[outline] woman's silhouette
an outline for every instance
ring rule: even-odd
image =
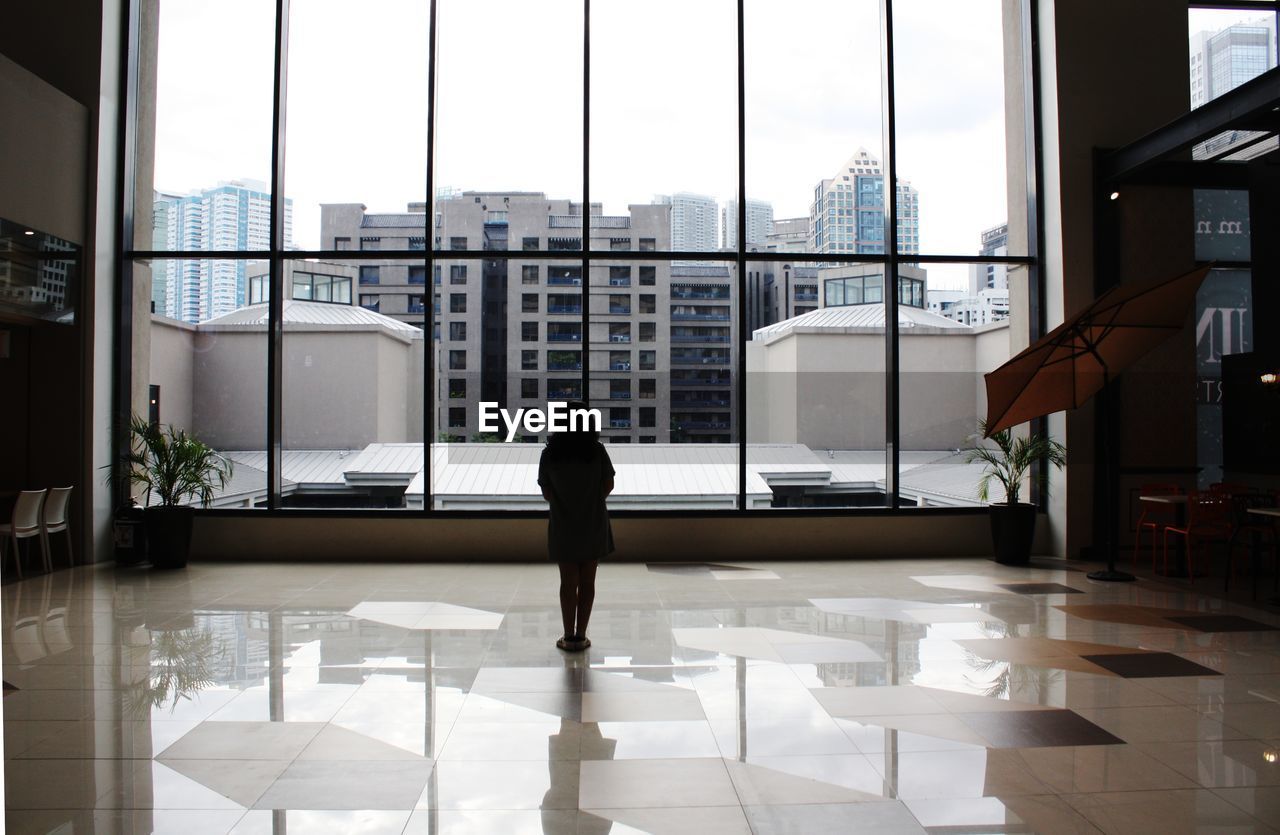
[[[590,646],[586,631],[594,600],[596,571],[600,559],[615,549],[605,499],[613,489],[615,472],[605,448],[599,441],[598,432],[579,424],[571,431],[553,433],[541,456],[538,479],[542,494],[550,506],[548,545],[550,559],[558,563],[561,578],[560,597],[564,634],[556,643],[562,650],[579,651]],[[574,401],[569,404],[571,416],[577,410],[587,410],[586,403]]]

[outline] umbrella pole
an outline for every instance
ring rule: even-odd
[[[1105,464],[1104,490],[1105,498],[1104,532],[1103,543],[1107,556],[1107,569],[1090,572],[1087,576],[1090,580],[1116,582],[1127,582],[1136,580],[1135,575],[1115,569],[1115,558],[1117,547],[1115,532],[1117,526],[1113,523],[1112,516],[1115,509],[1115,497],[1114,490],[1115,478],[1112,449],[1110,442],[1111,426],[1111,397],[1109,373],[1103,362],[1104,379],[1102,404],[1103,408],[1101,438]]]

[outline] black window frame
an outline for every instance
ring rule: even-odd
[[[322,259],[365,261],[420,258],[434,279],[433,264],[462,258],[516,260],[511,254],[484,253],[450,248],[396,251],[359,248],[324,250],[286,250],[285,245],[285,172],[289,0],[276,0],[273,75],[270,248],[221,252],[136,249],[133,238],[137,165],[139,90],[141,0],[127,0],[122,9],[121,84],[124,100],[118,124],[120,198],[116,240],[117,292],[121,298],[133,298],[134,263],[160,259],[268,260],[269,264],[266,449],[267,489],[266,513],[361,516],[360,510],[283,510],[282,445],[283,423],[283,284],[287,266],[296,261]],[[675,259],[736,263],[737,305],[737,403],[738,491],[736,509],[719,511],[631,511],[638,515],[672,516],[775,515],[778,511],[745,509],[747,472],[746,345],[751,335],[747,325],[746,262],[775,260],[796,263],[880,263],[893,275],[899,263],[1001,263],[1024,268],[1028,292],[1028,337],[1033,341],[1045,332],[1044,219],[1040,62],[1035,40],[1039,16],[1039,0],[1020,0],[1016,8],[1022,19],[1021,76],[1025,107],[1027,255],[998,256],[900,253],[896,235],[887,236],[885,252],[847,255],[747,252],[745,240],[746,211],[738,211],[739,233],[735,252],[677,253],[651,250],[644,239],[628,258],[656,263]],[[925,512],[899,505],[898,418],[900,373],[897,354],[897,293],[887,293],[886,374],[886,506],[871,508],[837,508],[802,511],[826,517],[867,513]],[[893,51],[893,0],[879,0],[883,73],[880,78],[884,140],[882,164],[886,179],[896,178],[896,96]],[[127,428],[132,380],[132,311],[128,305],[116,305],[115,425]],[[745,1],[737,1],[737,140],[738,180],[735,198],[741,207],[746,201],[745,59]],[[434,193],[434,125],[436,118],[437,9],[435,0],[430,0],[427,74],[426,196]],[[584,276],[595,262],[617,261],[618,251],[592,249],[589,213],[584,212],[582,229],[565,231],[580,236],[585,246],[579,251],[560,250],[559,256],[580,257]],[[424,384],[423,438],[435,438],[436,390]],[[434,511],[429,478],[422,510],[398,513],[425,516],[475,516],[469,511]],[[584,61],[582,92],[585,113],[590,111],[591,65]],[[583,51],[590,55],[590,0],[585,0]],[[896,201],[885,201],[886,228],[896,227]],[[581,389],[588,392],[591,370],[588,352],[584,352]],[[263,509],[201,511],[202,513],[263,515]],[[582,124],[584,160],[590,153],[590,122]],[[584,177],[581,205],[591,206],[590,178]],[[434,363],[429,350],[423,371],[425,382],[432,379]],[[967,513],[982,508],[930,508],[928,512]],[[128,444],[123,428],[112,437],[117,450]],[[431,472],[432,444],[425,444],[424,470]],[[589,324],[590,306],[584,297],[582,307],[584,331]],[[522,517],[525,511],[501,511],[494,515]],[[127,501],[127,489],[116,490],[117,503]],[[588,282],[583,282],[584,296],[593,293]]]

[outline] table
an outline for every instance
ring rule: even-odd
[[[1184,494],[1160,494],[1156,495],[1140,495],[1138,498],[1140,502],[1170,506],[1174,509],[1175,518],[1174,525],[1178,527],[1184,527],[1188,496]],[[1185,578],[1189,576],[1186,563],[1186,549],[1181,544],[1178,549],[1178,558],[1173,566],[1166,571],[1162,576],[1178,578]]]
[[[1251,558],[1253,562],[1254,583],[1253,596],[1256,600],[1259,581],[1260,545],[1260,538],[1258,530],[1252,530],[1251,535]],[[1248,514],[1265,518],[1273,521],[1280,517],[1280,508],[1274,507],[1252,507],[1247,509]],[[1273,596],[1266,601],[1269,605],[1280,605],[1280,597]],[[1280,565],[1273,569],[1280,575]]]

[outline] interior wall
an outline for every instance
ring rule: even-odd
[[[1095,297],[1093,164],[1095,148],[1117,148],[1184,114],[1189,108],[1187,61],[1187,5],[1174,2],[1115,3],[1110,0],[1044,0],[1040,8],[1043,44],[1053,50],[1041,67],[1053,65],[1042,73],[1042,110],[1044,114],[1047,247],[1045,261],[1050,329]],[[1064,432],[1070,476],[1060,486],[1053,516],[1066,524],[1060,527],[1065,554],[1076,557],[1093,539],[1093,497],[1098,485],[1094,463],[1093,402],[1066,414]],[[1184,225],[1178,226],[1179,205],[1170,206],[1132,237],[1132,264],[1139,263],[1144,249],[1148,255],[1163,249],[1176,250],[1184,239],[1191,246],[1190,207],[1188,195]],[[1183,408],[1192,409],[1190,393]]]
[[[954,556],[991,556],[990,521],[986,513],[825,517],[778,514],[769,516],[665,519],[635,517],[612,520],[618,550],[611,560],[726,561]],[[389,517],[335,518],[265,518],[250,514],[231,517],[203,516],[197,519],[193,540],[192,560],[278,559],[283,560],[412,560],[433,561],[546,560],[546,517],[540,514],[522,518],[483,518],[413,519]],[[1042,517],[1037,527],[1036,553],[1046,553],[1048,528]]]

